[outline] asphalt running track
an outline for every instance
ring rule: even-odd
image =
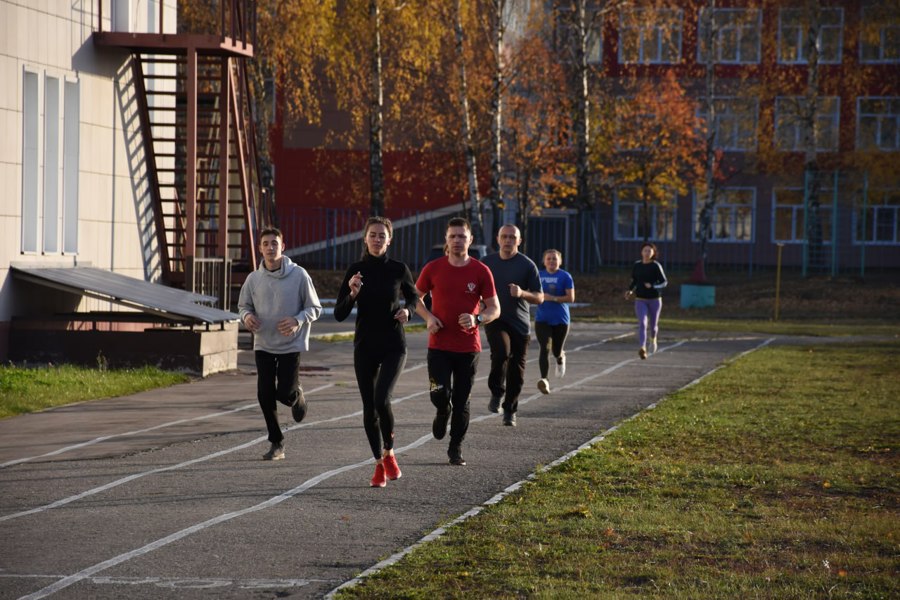
[[[414,546],[440,533],[441,527],[496,501],[544,465],[560,459],[668,394],[702,378],[731,359],[772,342],[764,336],[666,335],[663,323],[659,352],[645,361],[638,359],[633,325],[576,323],[568,340],[568,374],[560,381],[551,377],[551,395],[537,392],[537,346],[529,346],[529,365],[516,428],[503,427],[500,416],[487,411],[489,356],[483,353],[472,401],[472,420],[463,450],[468,467],[447,465],[447,440],[435,441],[430,432],[434,412],[427,395],[425,333],[409,334],[409,359],[395,391],[396,449],[403,477],[381,489],[368,487],[373,465],[361,423],[361,406],[352,369],[352,342],[327,343],[316,340],[303,360],[302,379],[310,406],[306,421],[295,425],[286,410],[286,460],[273,462],[259,460],[268,445],[256,400],[251,353],[242,353],[241,369],[195,382],[127,397],[80,404],[0,421],[0,598],[322,598],[367,570],[393,561]]]

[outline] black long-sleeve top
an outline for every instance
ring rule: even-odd
[[[661,290],[667,286],[667,279],[661,265],[654,260],[648,263],[639,260],[634,263],[632,270],[632,279],[629,289],[634,291],[636,297],[644,299],[653,299],[661,297]],[[644,283],[650,283],[651,287],[647,288]]]
[[[403,307],[410,311],[410,318],[415,311],[417,299],[414,282],[410,270],[404,263],[390,259],[385,254],[379,257],[368,255],[362,260],[351,265],[347,271],[339,291],[334,311],[335,320],[344,321],[356,304],[357,312],[354,346],[377,352],[406,350],[404,326],[393,317],[401,305],[401,297],[405,303]],[[355,299],[350,296],[349,281],[357,271],[361,273],[363,285]]]

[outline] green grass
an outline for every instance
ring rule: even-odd
[[[138,392],[188,381],[189,377],[185,374],[164,371],[151,367],[134,369],[108,370],[67,365],[39,367],[19,367],[0,365],[0,418],[4,418],[77,402],[133,394]]]
[[[900,343],[768,347],[744,357],[693,386],[669,396],[653,410],[642,413],[572,460],[538,476],[516,493],[456,527],[435,542],[420,547],[397,564],[340,593],[339,598],[502,598],[718,599],[900,598],[900,527],[897,446],[900,435],[898,404]]]

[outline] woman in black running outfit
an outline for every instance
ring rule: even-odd
[[[385,217],[369,217],[364,230],[364,249],[362,259],[349,267],[339,291],[334,311],[335,318],[339,321],[345,320],[355,305],[357,310],[354,344],[354,363],[356,376],[363,403],[363,421],[366,434],[376,461],[375,472],[371,481],[371,487],[385,487],[387,479],[394,480],[402,476],[393,451],[394,433],[394,420],[390,403],[393,389],[406,361],[406,345],[404,327],[416,309],[418,298],[410,270],[405,264],[388,258],[386,253],[392,237],[392,223]]]

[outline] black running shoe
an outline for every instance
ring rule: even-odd
[[[450,412],[444,413],[438,411],[433,421],[432,431],[435,439],[440,440],[444,438],[446,434],[448,422],[450,418]]]
[[[304,394],[301,388],[298,396],[291,408],[293,419],[298,423],[302,421],[306,415],[307,409],[307,405]]]
[[[501,402],[501,398],[497,396],[492,395],[489,402],[488,408],[490,412],[495,413],[499,413],[500,406]]]
[[[284,450],[282,445],[273,443],[270,448],[271,449],[262,456],[263,460],[273,461],[277,460],[281,460],[285,458]]]
[[[466,466],[467,463],[461,454],[461,449],[459,445],[451,445],[448,450],[449,464],[456,466]]]
[[[517,425],[516,420],[516,414],[512,412],[505,411],[503,418],[503,425],[508,426],[514,427]]]

